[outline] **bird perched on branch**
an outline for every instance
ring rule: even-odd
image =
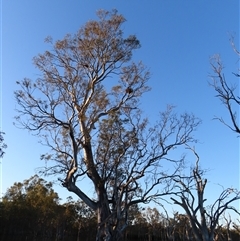
[[[83,67],[88,68],[89,68],[89,65],[87,64],[83,64]]]
[[[131,94],[133,91],[134,90],[130,87],[129,86],[126,90],[127,95],[128,94]]]

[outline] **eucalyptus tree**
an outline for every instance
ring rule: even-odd
[[[185,113],[179,116],[174,112],[174,108],[170,105],[165,111],[160,113],[159,120],[154,126],[150,127],[147,119],[142,118],[139,100],[144,93],[150,90],[147,84],[150,75],[148,70],[141,61],[137,63],[132,60],[133,51],[140,47],[140,42],[134,34],[124,38],[122,28],[125,18],[115,10],[110,12],[102,10],[97,12],[98,20],[89,21],[73,35],[68,34],[61,40],[53,41],[50,36],[46,40],[52,48],[35,57],[34,62],[40,73],[40,77],[35,80],[25,79],[17,82],[20,88],[15,94],[18,105],[18,114],[16,118],[21,127],[38,135],[42,143],[49,147],[49,152],[41,156],[48,164],[43,169],[44,174],[54,174],[59,176],[63,186],[83,200],[97,215],[98,225],[97,240],[119,240],[128,224],[128,212],[131,206],[141,203],[147,203],[162,196],[171,191],[170,178],[182,165],[185,156],[176,157],[168,153],[183,145],[194,141],[193,132],[200,122],[194,115]],[[85,193],[79,180],[86,178],[93,184],[93,194]],[[159,184],[163,185],[161,190]]]
[[[220,194],[218,198],[214,201],[212,205],[206,205],[206,198],[205,191],[207,183],[207,179],[204,176],[204,170],[200,169],[199,164],[199,157],[195,150],[191,148],[196,158],[196,165],[192,170],[192,174],[188,177],[173,177],[176,184],[176,190],[175,197],[171,197],[174,203],[175,204],[181,206],[185,211],[191,225],[192,231],[196,240],[199,241],[213,241],[215,237],[215,233],[216,229],[219,225],[220,219],[224,217],[225,212],[230,211],[230,210],[240,215],[240,211],[235,207],[233,206],[233,202],[240,200],[240,191],[234,188],[228,188],[223,190]]]
[[[58,201],[59,203],[59,198],[56,192],[52,188],[52,183],[44,180],[35,175],[22,182],[15,182],[12,186],[8,188],[3,198],[3,203],[4,207],[3,212],[3,223],[2,228],[6,236],[4,240],[12,240],[15,235],[15,240],[21,240],[25,239],[36,240],[40,237],[45,240],[50,240],[54,234],[57,225],[56,221],[59,208]]]

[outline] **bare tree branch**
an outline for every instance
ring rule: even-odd
[[[176,198],[171,197],[174,203],[182,207],[185,211],[190,221],[193,231],[196,240],[213,241],[214,239],[215,230],[219,222],[220,217],[224,215],[225,211],[231,210],[239,214],[239,210],[230,205],[234,202],[240,199],[240,191],[232,188],[225,189],[216,200],[210,207],[210,210],[207,210],[207,206],[205,204],[204,192],[207,184],[207,179],[203,178],[204,171],[199,168],[199,157],[195,150],[188,146],[188,149],[191,149],[196,158],[196,162],[195,166],[192,171],[192,175],[189,177],[180,177],[173,179],[176,183],[176,187],[180,191],[175,193]]]
[[[213,71],[214,76],[210,76],[212,80],[210,84],[213,87],[217,94],[216,96],[223,104],[227,110],[229,114],[230,118],[230,124],[227,122],[221,117],[216,117],[214,118],[218,120],[225,125],[230,129],[235,132],[239,134],[240,133],[240,129],[238,121],[237,111],[239,107],[240,103],[240,98],[237,93],[236,90],[238,86],[238,84],[232,85],[232,87],[225,78],[223,71],[223,67],[224,68],[219,55],[216,55],[211,58],[211,64]],[[238,56],[238,59],[240,55],[238,50],[237,50],[233,41],[233,39],[231,39],[231,44],[233,48],[233,49]],[[239,73],[233,73],[236,77],[240,77]]]
[[[7,146],[4,142],[4,140],[3,136],[5,133],[1,131],[0,132],[0,158],[2,158],[5,152],[4,151],[5,148],[7,148]]]

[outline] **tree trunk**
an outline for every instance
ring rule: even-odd
[[[99,185],[98,192],[99,199],[98,200],[97,217],[98,221],[98,225],[97,232],[96,241],[115,241],[115,240],[112,234],[113,226],[111,218],[111,212],[109,206],[108,198],[107,197],[106,190],[104,189],[104,185]]]
[[[204,232],[203,231],[202,236],[203,241],[214,241],[214,238],[209,235],[208,233]]]

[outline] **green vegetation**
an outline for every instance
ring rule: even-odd
[[[1,223],[0,236],[0,241],[20,241],[24,240],[39,241],[71,241],[75,240],[94,241],[96,237],[97,230],[96,225],[96,215],[83,201],[73,201],[70,196],[65,204],[59,204],[60,200],[56,192],[52,189],[52,184],[47,182],[36,175],[22,183],[18,182],[9,188],[0,205],[1,210],[0,223]],[[168,241],[173,240],[177,241],[184,240],[195,240],[193,234],[187,215],[176,213],[170,218],[167,213],[161,213],[155,208],[151,208],[141,209],[136,205],[130,212],[129,226],[124,233],[121,240],[126,241],[138,241],[163,240]],[[220,238],[216,240],[226,240],[230,237],[232,241],[238,241],[240,237],[240,223],[229,227],[227,221],[226,225],[219,225],[215,231],[215,235]]]
[[[77,240],[78,234],[81,231],[81,240],[88,240],[88,238],[94,241],[94,230],[96,230],[96,220],[94,216],[82,202],[74,202],[69,199],[67,203],[63,204],[59,204],[60,200],[56,192],[52,189],[52,184],[47,182],[36,175],[22,183],[18,182],[9,188],[1,203],[1,229],[0,240],[12,240],[10,241],[27,240]]]

